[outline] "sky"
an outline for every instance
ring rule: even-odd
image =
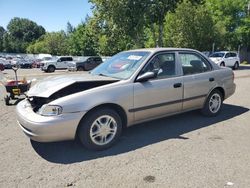
[[[69,22],[74,26],[76,26],[82,22],[80,21],[84,21],[87,15],[92,16],[91,5],[87,0],[0,0],[0,26],[4,26],[5,30],[10,20],[15,17],[27,18],[35,22],[39,25],[43,26],[46,30],[50,32],[55,31],[66,30],[67,21]]]

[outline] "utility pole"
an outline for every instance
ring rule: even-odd
[[[212,46],[212,53],[214,53],[215,47],[215,43],[213,43]]]
[[[250,14],[250,2],[249,0],[248,4],[247,13],[249,17]]]

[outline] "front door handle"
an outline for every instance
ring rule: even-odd
[[[182,86],[182,83],[175,83],[173,86],[174,88],[178,88]]]
[[[212,82],[214,81],[214,78],[209,78],[209,81]]]

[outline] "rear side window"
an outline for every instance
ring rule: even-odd
[[[236,57],[237,56],[236,53],[231,53],[231,57]]]
[[[61,61],[73,61],[73,58],[71,57],[61,57],[61,59],[60,57]]]
[[[185,52],[181,52],[183,53],[179,53],[179,55],[184,75],[196,74],[206,72],[211,70],[211,68],[210,64],[199,55],[197,54]]]

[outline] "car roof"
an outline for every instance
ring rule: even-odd
[[[216,52],[213,53],[235,53],[237,52],[229,51],[218,51]]]
[[[199,51],[193,49],[187,48],[167,48],[159,47],[157,48],[145,48],[139,49],[127,50],[130,51],[146,51],[154,53],[156,52],[167,51],[186,51],[186,50],[190,51],[199,52]]]

